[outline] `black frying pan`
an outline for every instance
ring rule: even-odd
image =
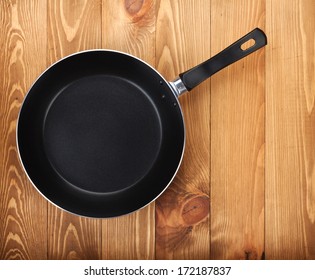
[[[113,217],[129,213],[145,206],[159,196],[171,182],[177,172],[183,155],[185,140],[185,132],[183,118],[178,99],[179,94],[190,90],[219,70],[257,50],[267,44],[266,35],[259,28],[254,30],[214,57],[190,70],[181,74],[172,82],[168,82],[153,68],[139,59],[125,53],[107,50],[92,50],[73,54],[55,63],[40,76],[28,92],[21,109],[18,121],[17,136],[18,149],[21,161],[30,180],[43,196],[60,208],[79,215],[91,217]],[[252,38],[255,44],[244,50],[240,47]]]

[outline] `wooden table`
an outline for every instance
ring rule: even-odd
[[[315,259],[315,46],[315,2],[311,0],[225,0],[131,0],[121,1],[99,0],[1,0],[0,5],[0,233],[0,259],[265,259]],[[172,80],[181,72],[209,58],[251,30],[256,27],[264,29],[268,37],[268,46],[218,73],[193,91],[180,98],[187,129],[187,137],[185,155],[178,175],[166,192],[154,203],[133,214],[113,219],[97,219],[81,218],[67,213],[50,204],[33,188],[23,171],[18,160],[15,133],[18,114],[23,98],[38,75],[53,62],[71,53],[91,48],[107,48],[125,51],[139,57],[158,69],[168,80]]]

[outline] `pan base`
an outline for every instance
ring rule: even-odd
[[[119,77],[103,75],[97,75],[80,79],[70,84],[61,91],[51,104],[47,113],[44,126],[44,146],[46,154],[55,171],[65,180],[74,186],[86,191],[101,193],[115,192],[130,187],[143,178],[149,172],[155,161],[160,149],[162,134],[161,125],[158,113],[153,103],[144,91],[136,85]]]

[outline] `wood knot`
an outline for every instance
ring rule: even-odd
[[[208,217],[210,202],[209,197],[205,194],[199,191],[186,192],[185,190],[179,188],[175,189],[169,188],[156,202],[156,245],[163,251],[172,252],[184,244],[189,244],[192,240],[192,233],[196,225],[202,223]]]
[[[138,13],[141,9],[143,5],[144,1],[145,0],[125,0],[125,7],[127,11],[130,15],[134,15]]]
[[[256,250],[254,248],[250,249],[244,250],[244,259],[247,260],[256,260],[258,259],[258,255]]]
[[[187,225],[194,225],[199,223],[205,219],[208,215],[210,206],[209,197],[205,195],[197,195],[199,196],[194,196],[194,197],[185,202],[184,206],[183,206],[181,214],[184,222]]]

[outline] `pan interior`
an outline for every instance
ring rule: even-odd
[[[61,90],[51,104],[47,112],[44,125],[44,148],[47,156],[52,166],[62,178],[78,188],[91,192],[106,193],[118,191],[130,187],[143,178],[150,170],[160,150],[162,134],[161,124],[157,110],[145,91],[133,83],[121,77],[106,75],[93,75],[76,80]]]

